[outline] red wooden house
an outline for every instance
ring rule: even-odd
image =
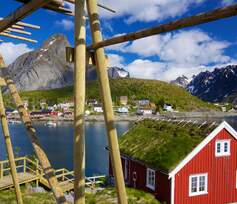
[[[153,193],[157,199],[168,204],[220,204],[237,203],[237,133],[227,122],[223,122],[218,126],[207,124],[195,124],[191,123],[144,120],[135,125],[133,128],[120,138],[121,157],[122,161],[125,180],[128,186]]]

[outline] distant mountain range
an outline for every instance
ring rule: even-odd
[[[236,104],[237,104],[237,65],[227,65],[229,66],[219,68],[215,68],[212,72],[208,71],[202,72],[195,76],[194,75],[192,79],[188,84],[187,82],[188,80],[186,76],[179,77],[175,80],[174,80],[170,83],[175,84],[181,86],[185,88],[192,94],[200,98],[205,101],[214,102],[230,102]]]
[[[56,34],[48,39],[40,48],[30,52],[24,54],[17,58],[13,63],[8,66],[7,71],[12,78],[15,82],[18,90],[35,90],[52,89],[65,87],[73,84],[73,63],[67,63],[66,60],[65,47],[70,46],[68,41],[65,36],[60,34]],[[113,79],[122,77],[129,77],[129,73],[122,68],[114,67],[108,68],[109,77]],[[92,65],[87,68],[87,80],[95,80],[97,77],[95,68]]]

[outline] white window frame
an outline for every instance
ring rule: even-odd
[[[231,141],[229,140],[223,139],[225,140],[216,140],[215,145],[215,156],[217,157],[230,156]],[[228,145],[228,151],[226,152],[224,152],[224,148],[226,142]],[[217,152],[217,145],[220,144],[220,152]]]
[[[196,196],[203,195],[208,193],[208,174],[206,173],[202,174],[198,174],[190,175],[189,178],[189,194],[190,198],[192,196]],[[199,191],[200,180],[201,179],[199,178],[204,176],[205,178],[205,187],[204,191]],[[192,178],[196,178],[195,177],[197,178],[197,192],[193,192],[191,191],[192,187]]]
[[[147,167],[146,176],[146,187],[150,188],[151,190],[155,190],[156,178],[156,171],[152,169],[148,168]],[[154,174],[154,184],[150,184],[149,181],[149,177],[150,173]]]

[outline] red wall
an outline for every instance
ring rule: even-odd
[[[229,203],[237,201],[236,177],[237,163],[237,141],[225,130],[223,130],[211,141],[185,166],[175,175],[175,204],[222,204]],[[204,195],[189,197],[189,176],[193,174],[198,174],[200,173],[208,173],[208,194]],[[215,157],[215,141],[218,139],[231,139],[230,147],[231,155],[223,157]]]
[[[170,202],[170,180],[168,180],[168,175],[162,173],[158,171],[156,171],[156,186],[155,191],[152,190],[146,187],[146,171],[147,167],[146,166],[142,164],[132,160],[128,160],[129,164],[128,165],[128,170],[129,174],[127,182],[126,180],[128,186],[136,188],[154,194],[159,201],[166,201],[167,204],[171,203]],[[133,180],[133,172],[136,172],[137,177],[136,181]],[[125,161],[124,163],[124,158],[122,158],[123,171],[124,171],[124,167]]]

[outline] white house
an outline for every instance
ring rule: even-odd
[[[168,104],[164,104],[164,107],[163,108],[165,111],[172,112],[174,111],[172,105]]]
[[[103,109],[101,105],[94,105],[93,110],[94,112],[101,113],[103,112]]]
[[[153,111],[152,109],[148,108],[138,108],[137,110],[137,114],[140,115],[152,115]]]
[[[129,113],[129,111],[127,107],[119,107],[117,110],[118,113]]]

